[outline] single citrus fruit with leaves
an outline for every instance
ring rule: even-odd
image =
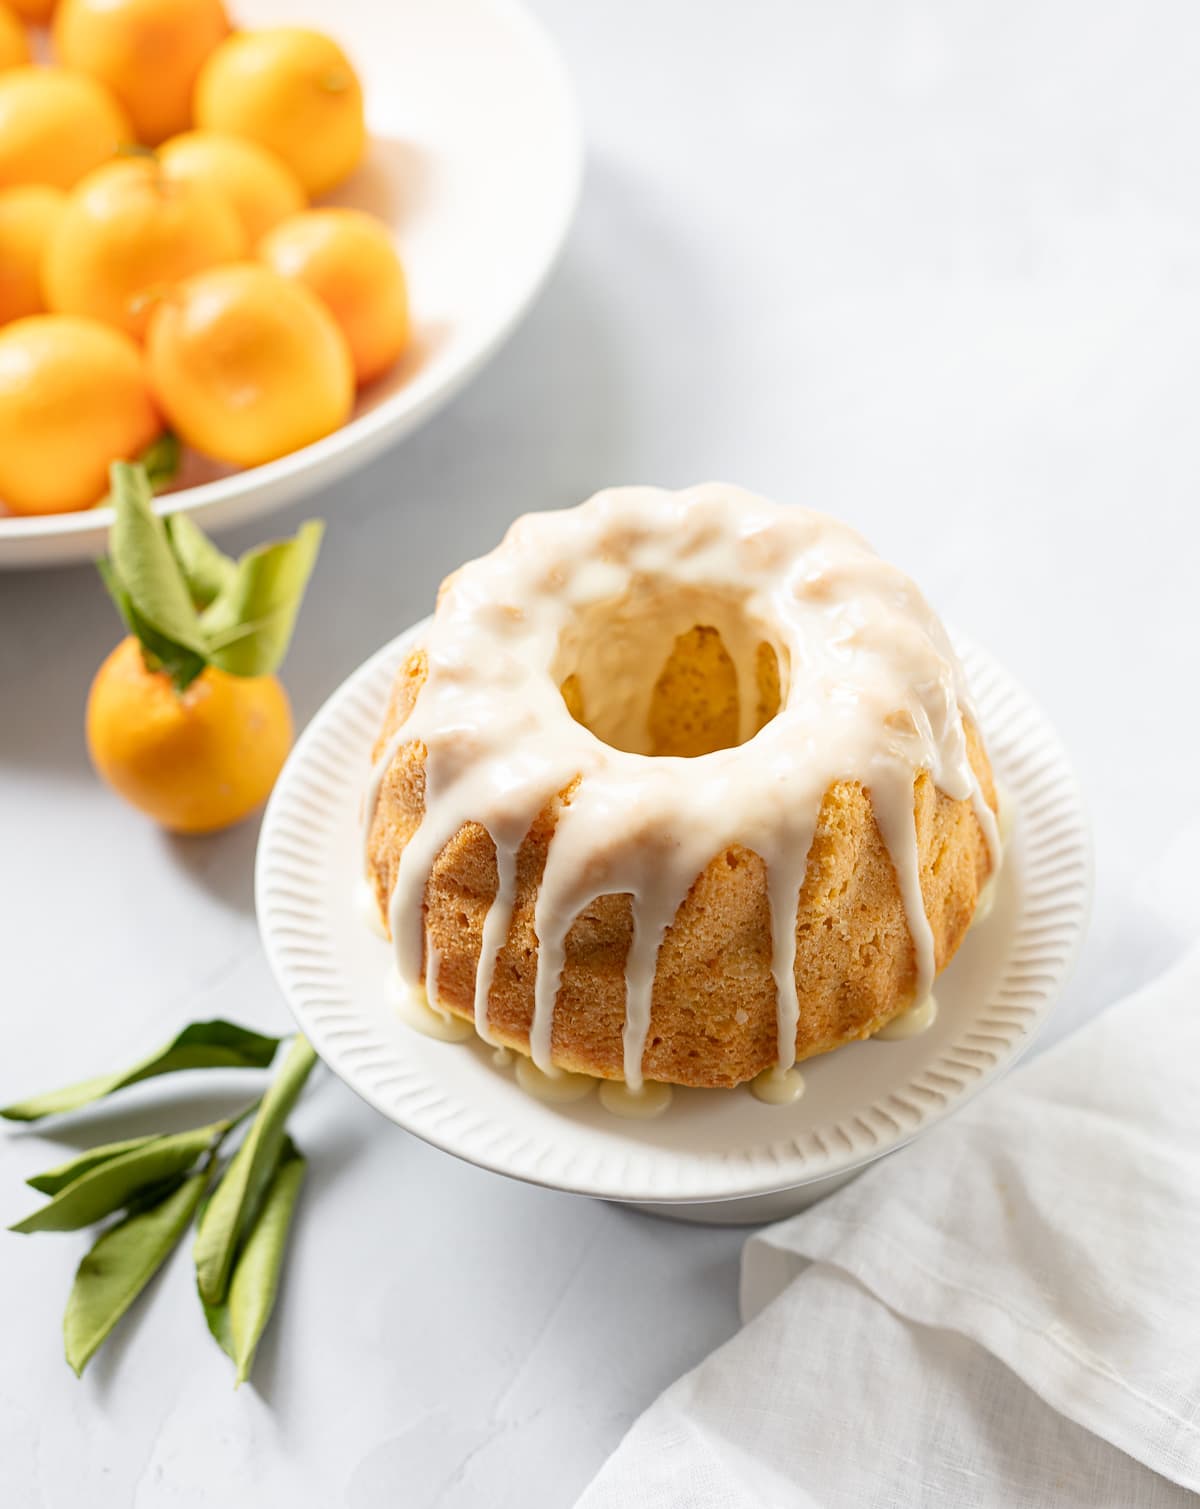
[[[193,87],[203,62],[231,30],[222,0],[59,0],[53,23],[53,39],[57,58],[64,64],[90,74],[108,86],[125,107],[140,141],[154,145],[190,125]]]
[[[305,193],[294,173],[277,155],[253,140],[223,132],[190,131],[171,138],[158,149],[158,161],[167,180],[193,184],[225,195],[241,219],[249,248],[254,248],[265,233],[282,220],[301,211],[306,205]]]
[[[321,524],[307,523],[293,539],[258,547],[236,561],[220,553],[185,515],[164,519],[153,512],[148,482],[142,468],[118,464],[111,475],[115,517],[103,577],[131,633],[100,666],[90,691],[86,719],[88,747],[97,772],[119,795],[169,829],[186,834],[213,831],[241,820],[265,800],[285,760],[292,738],[292,718],[286,694],[274,674],[286,653],[298,608],[320,546]]]
[[[62,190],[46,186],[27,185],[0,190],[0,325],[21,317],[42,312],[45,308],[41,277],[41,270],[46,248],[65,206],[65,195]]]
[[[343,208],[321,208],[298,214],[278,225],[260,244],[259,256],[277,272],[310,288],[332,312],[349,344],[358,383],[366,383],[392,366],[410,341],[410,323],[406,279],[390,233],[380,221],[361,211]]]
[[[174,284],[196,271],[238,258],[247,249],[243,227],[229,200],[209,189],[170,180],[151,156],[118,158],[91,172],[73,191],[47,252],[43,278],[48,305],[59,312],[87,315],[117,326],[138,337],[144,333],[155,301],[168,294]]]
[[[31,58],[29,43],[25,31],[17,14],[6,4],[0,2],[0,70],[6,69],[28,63]]]
[[[146,356],[151,389],[174,431],[184,442],[211,457],[246,467],[268,462],[335,431],[349,416],[354,396],[353,368],[347,344],[332,315],[311,291],[257,264],[245,263],[211,269],[184,282],[155,308],[147,333]]]
[[[129,337],[97,322],[58,315],[34,315],[0,329],[0,502],[19,514],[59,513],[91,507],[105,495],[110,462],[139,455],[160,433],[161,423],[148,389],[140,351]]]
[[[362,88],[348,57],[332,39],[318,32],[292,26],[235,33],[215,50],[201,69],[194,97],[195,123],[202,129],[224,131],[254,139],[285,159],[311,197],[324,193],[346,178],[360,162],[366,143]]]
[[[246,816],[266,800],[292,742],[292,718],[286,693],[275,676],[243,678],[208,667],[182,692],[177,692],[167,674],[148,665],[140,641],[130,635],[106,658],[93,682],[87,705],[87,740],[95,769],[110,786],[134,806],[174,832],[195,833],[222,829]]]
[[[90,76],[60,67],[23,66],[0,72],[0,186],[37,183],[69,188],[91,170],[111,157],[119,146],[132,140],[132,127],[123,109],[109,91]]]

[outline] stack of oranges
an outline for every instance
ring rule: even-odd
[[[298,27],[234,31],[219,0],[0,0],[0,506],[24,515],[90,508],[106,494],[109,463],[138,456],[168,428],[186,445],[219,462],[253,467],[330,434],[349,417],[358,387],[390,368],[410,340],[404,273],[386,226],[359,210],[308,207],[353,172],[366,149],[362,88],[351,62],[331,37]],[[26,23],[49,24],[54,63],[36,65]]]

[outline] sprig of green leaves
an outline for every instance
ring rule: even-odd
[[[26,1122],[77,1109],[140,1081],[163,1074],[197,1068],[261,1068],[270,1065],[281,1040],[221,1019],[192,1023],[161,1048],[124,1071],[89,1079],[0,1108],[0,1118]]]
[[[64,1317],[65,1357],[77,1376],[170,1254],[190,1224],[211,1177],[211,1169],[207,1167],[178,1184],[155,1204],[133,1210],[99,1237],[78,1268]]]
[[[225,1120],[176,1134],[157,1137],[144,1146],[113,1155],[69,1182],[44,1205],[8,1229],[16,1232],[73,1231],[89,1226],[123,1208],[144,1191],[165,1186],[186,1174],[203,1154],[212,1152],[230,1126]]]
[[[114,521],[110,534],[108,560],[99,563],[100,573],[128,629],[138,638],[150,663],[166,672],[181,692],[210,664],[238,677],[272,674],[282,662],[291,639],[298,610],[320,546],[324,526],[316,520],[304,524],[294,538],[255,547],[236,560],[223,554],[185,514],[162,517],[152,508],[153,482],[144,463],[113,462],[110,472]]]
[[[305,1038],[296,1037],[281,1070],[264,1097],[257,1114],[201,1218],[194,1250],[198,1287],[203,1303],[218,1305],[227,1297],[233,1267],[259,1216],[264,1198],[284,1154],[286,1120],[317,1058]]]
[[[269,1319],[275,1301],[290,1222],[308,1163],[290,1138],[285,1138],[273,1175],[264,1192],[261,1209],[248,1234],[223,1299],[213,1305],[202,1300],[210,1332],[236,1365],[235,1387],[249,1376],[257,1346]]]
[[[76,1230],[122,1213],[104,1229],[78,1268],[64,1319],[66,1358],[78,1375],[199,1215],[196,1255],[198,1288],[209,1329],[236,1365],[236,1384],[245,1381],[274,1305],[293,1213],[307,1163],[286,1131],[286,1122],[317,1060],[306,1040],[298,1036],[266,1093],[233,1117],[181,1132],[146,1135],[97,1146],[28,1179],[29,1186],[49,1196],[47,1203],[10,1228],[23,1233]],[[220,1020],[192,1024],[159,1050],[129,1068],[22,1101],[0,1114],[24,1122],[79,1108],[142,1080],[186,1069],[222,1067],[264,1068],[270,1064],[281,1040]],[[225,1144],[245,1121],[250,1123],[231,1157],[222,1165]]]

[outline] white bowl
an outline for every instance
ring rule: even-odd
[[[357,205],[378,215],[393,228],[408,274],[415,329],[413,352],[363,393],[351,422],[332,435],[271,464],[230,473],[193,459],[160,509],[189,512],[206,530],[234,524],[278,508],[358,467],[427,419],[453,396],[494,352],[535,297],[562,245],[578,196],[582,145],[571,91],[561,60],[539,26],[512,0],[338,0],[235,0],[233,11],[241,24],[307,23],[332,33],[345,48],[363,78],[372,141],[367,161],[331,202]],[[32,567],[91,559],[104,551],[112,511],[102,508],[56,516],[14,517],[0,512],[0,568]]]
[[[1077,955],[1092,893],[1090,840],[1077,782],[1054,732],[1023,689],[982,651],[958,640],[998,780],[1011,797],[1015,821],[993,912],[967,939],[936,987],[940,1013],[929,1032],[906,1041],[856,1043],[803,1064],[806,1094],[791,1107],[764,1106],[745,1091],[678,1090],[666,1115],[650,1123],[614,1119],[593,1097],[564,1107],[530,1099],[479,1040],[444,1044],[405,1026],[389,998],[392,948],[368,929],[359,902],[363,865],[359,811],[372,751],[396,666],[423,630],[420,624],[375,655],[331,697],[301,737],[277,784],[261,829],[256,881],[259,924],[270,964],[302,1029],[329,1066],[379,1112],[434,1145],[487,1169],[558,1189],[637,1204],[684,1218],[727,1221],[767,1218],[798,1208],[954,1111],[1016,1060],[1046,1018]]]

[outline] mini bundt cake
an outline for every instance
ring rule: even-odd
[[[498,548],[446,579],[421,647],[402,664],[377,748],[365,815],[367,873],[405,980],[440,1010],[473,1020],[480,1037],[530,1055],[536,1065],[618,1080],[726,1088],[874,1033],[924,997],[962,940],[998,855],[993,780],[955,652],[917,588],[846,526],[811,510],[776,505],[729,486],[711,484],[676,493],[646,488],[614,488],[573,509],[519,518]]]

